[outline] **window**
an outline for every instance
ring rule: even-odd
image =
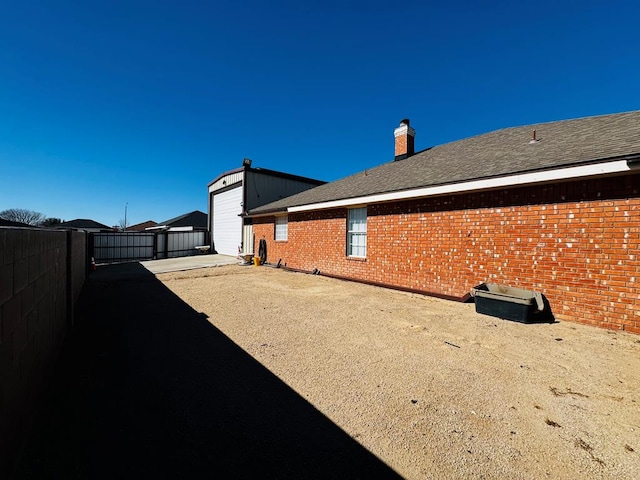
[[[366,206],[361,208],[348,209],[348,223],[347,246],[347,255],[357,257],[366,257],[367,220],[367,210]]]
[[[288,216],[279,216],[275,218],[275,241],[288,241]]]

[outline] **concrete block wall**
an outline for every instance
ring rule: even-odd
[[[75,308],[85,281],[88,269],[86,247],[87,249],[87,234],[83,232],[69,231],[67,235],[68,248],[67,252],[68,258],[68,266],[67,279],[69,294],[67,297],[69,310],[68,315],[71,326],[73,326],[75,315]]]
[[[47,386],[47,380],[72,319],[73,310],[86,276],[85,234],[77,232],[0,228],[0,478],[8,476],[23,443],[38,405],[39,397]]]
[[[492,282],[541,291],[549,299],[555,318],[640,334],[640,174],[624,177],[568,182],[559,184],[373,205],[367,207],[367,259],[351,259],[346,256],[347,209],[338,209],[289,215],[288,242],[274,242],[273,217],[253,219],[256,238],[264,236],[268,243],[269,260],[275,262],[279,259],[289,267],[310,271],[317,268],[324,273],[460,298],[478,283]]]

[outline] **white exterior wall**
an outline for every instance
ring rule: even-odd
[[[227,174],[220,178],[210,185],[209,184],[208,190],[210,194],[218,190],[220,190],[236,183],[243,181],[244,173],[243,171]]]
[[[243,189],[240,184],[238,187],[219,193],[213,194],[213,228],[212,235],[214,247],[219,254],[232,255],[234,256],[238,254],[238,248],[241,244],[242,240],[242,218],[239,216],[242,212]]]
[[[212,233],[211,240],[213,243],[213,232],[214,228],[213,211],[213,200],[215,192],[229,187],[232,185],[237,184],[242,185],[244,177],[244,171],[239,171],[222,176],[214,182],[208,186],[209,199],[208,212],[208,230]]]

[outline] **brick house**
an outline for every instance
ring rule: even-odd
[[[270,263],[279,260],[287,267],[304,271],[319,270],[322,274],[460,300],[475,286],[483,282],[498,283],[542,292],[548,298],[555,318],[640,333],[640,111],[508,128],[414,152],[415,131],[405,119],[395,131],[395,160],[376,167],[249,211],[256,238],[266,238]]]
[[[126,227],[126,231],[129,232],[144,232],[147,228],[151,228],[156,226],[159,224],[158,223],[152,220],[148,220],[148,221],[143,222],[129,226]]]

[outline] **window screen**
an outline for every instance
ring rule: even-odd
[[[367,218],[367,207],[361,208],[348,209],[348,227],[347,250],[348,256],[362,257],[366,257]]]
[[[288,240],[288,216],[280,216],[275,218],[275,241],[284,241]]]

